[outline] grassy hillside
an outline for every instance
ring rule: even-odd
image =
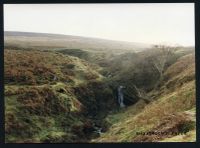
[[[103,115],[112,108],[109,104],[113,104],[112,94],[107,86],[102,83],[103,78],[96,70],[94,66],[86,62],[75,57],[68,56],[57,53],[30,50],[32,51],[17,50],[5,49],[5,118],[6,142],[66,142],[87,141],[89,137],[87,134],[90,134],[93,129],[92,123],[95,121],[87,116],[94,116],[98,113]],[[105,104],[97,102],[110,98],[110,103]],[[104,92],[100,98],[99,89]],[[80,136],[86,137],[80,139]]]
[[[5,32],[4,72],[5,94],[5,126],[6,142],[16,142],[20,143],[29,142],[41,143],[46,142],[56,143],[65,142],[154,142],[177,141],[195,141],[195,122],[195,63],[194,48],[190,47],[177,47],[157,46],[149,48],[140,44],[113,41],[91,38],[51,34],[14,32]],[[118,97],[118,88],[121,84],[126,87],[123,91],[125,108],[120,108],[117,101]]]
[[[107,121],[111,123],[112,125],[108,132],[102,134],[100,138],[93,140],[93,142],[142,142],[165,141],[195,141],[195,123],[195,77],[194,54],[190,54],[181,58],[175,63],[168,67],[164,75],[164,82],[162,83],[162,87],[158,90],[159,94],[157,94],[156,99],[147,105],[141,100],[134,105],[129,107],[125,110],[120,111],[119,113],[115,113],[111,114],[107,117]],[[164,132],[169,134],[157,135],[154,134],[150,135],[143,135],[149,132]],[[182,134],[184,135],[175,135],[177,134]],[[187,133],[185,135],[182,133]]]

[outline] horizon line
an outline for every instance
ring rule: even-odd
[[[140,44],[145,44],[150,46],[161,45],[165,45],[171,46],[171,45],[167,45],[169,44],[168,43],[158,43],[157,44],[151,43],[139,42],[141,41],[137,42],[131,41],[120,40],[116,40],[105,38],[98,37],[86,36],[77,35],[69,34],[56,33],[42,32],[31,32],[25,31],[9,30],[4,30],[4,34],[6,32],[13,32],[26,33],[41,34],[57,35],[64,36],[70,36],[79,37],[91,39],[97,39],[110,41],[119,42],[133,43]],[[195,45],[182,45],[177,43],[169,43],[170,44],[172,44],[173,47],[174,46],[191,47],[195,47]],[[5,34],[4,35],[5,37]]]

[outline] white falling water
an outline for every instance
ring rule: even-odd
[[[118,102],[120,106],[120,108],[126,107],[125,106],[125,105],[123,101],[124,101],[123,92],[122,91],[124,87],[125,86],[119,86],[118,89]]]

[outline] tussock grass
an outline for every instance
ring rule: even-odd
[[[150,80],[155,73],[150,66],[148,61],[143,61],[146,55],[141,52],[138,58],[135,53],[129,54],[119,55],[116,61],[112,59],[102,63],[105,54],[100,55],[100,57],[96,57],[98,61],[105,66],[100,68],[96,65],[90,64],[84,60],[74,57],[55,52],[34,50],[11,50],[5,50],[5,103],[6,108],[5,113],[6,142],[85,142],[91,139],[89,131],[93,129],[92,121],[86,117],[102,119],[109,113],[105,120],[100,122],[105,122],[103,126],[105,132],[98,138],[91,141],[94,142],[136,142],[170,140],[174,141],[181,140],[194,140],[195,121],[193,116],[195,105],[195,86],[194,55],[192,54],[182,57],[175,63],[169,63],[164,75],[163,83],[161,83],[159,88],[152,93],[156,96],[148,105],[141,99],[135,104],[124,109],[117,111],[115,106],[117,106],[114,94],[109,85],[127,84],[132,85],[137,80],[139,86],[146,87],[145,84],[155,84]],[[146,136],[137,135],[137,132],[155,131],[167,131],[171,130],[175,132],[187,131],[186,135],[170,137]],[[118,73],[122,67],[130,64],[132,61],[137,63],[130,70],[128,65],[122,73]],[[105,70],[105,75],[114,81],[103,81],[107,78],[98,73],[99,68]],[[120,58],[124,58],[124,62],[120,63]],[[154,81],[158,77],[155,74]],[[148,86],[148,91],[152,89]],[[176,58],[172,61],[176,62]],[[109,112],[112,108],[113,112]],[[112,125],[108,130],[108,126]],[[137,57],[132,60],[132,57]]]
[[[108,111],[113,103],[113,97],[109,87],[103,84],[103,78],[97,71],[97,67],[87,62],[76,57],[69,56],[54,52],[34,50],[9,50],[5,49],[5,107],[6,105],[5,114],[5,120],[6,142],[17,142],[21,143],[28,142],[80,142],[86,141],[90,138],[84,130],[91,130],[92,126],[90,119],[87,119],[87,112],[93,113],[98,109],[103,113]],[[101,100],[107,101],[106,104],[100,104]]]
[[[133,142],[135,141],[140,142],[144,141],[148,142],[153,141],[163,141],[161,140],[167,137],[159,137],[151,136],[146,138],[142,135],[137,136],[137,132],[162,131],[168,131],[181,132],[182,127],[191,130],[195,129],[195,121],[192,121],[196,118],[184,112],[194,110],[196,103],[195,89],[194,70],[194,64],[193,55],[189,55],[182,58],[176,63],[167,69],[165,75],[173,75],[166,82],[173,81],[174,86],[175,85],[173,89],[162,87],[161,88],[165,88],[165,90],[157,95],[157,100],[153,101],[141,109],[138,105],[128,107],[127,110],[108,116],[107,120],[113,124],[108,132],[104,133],[98,138],[93,140],[92,142]],[[195,135],[193,131],[188,133],[188,134],[173,140],[172,136],[167,139],[173,141],[180,140],[180,141],[187,137],[189,141],[195,141]],[[183,62],[189,65],[182,67],[178,68]],[[173,80],[174,77],[178,77],[178,81]],[[183,85],[177,85],[182,81]],[[190,80],[186,78],[191,77]],[[164,85],[169,83],[163,83]],[[161,126],[163,123],[163,127]]]

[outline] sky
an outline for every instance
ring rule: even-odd
[[[145,43],[152,44],[165,44],[189,46],[194,46],[194,3],[184,3],[144,4],[137,4],[4,4],[4,31],[17,31],[32,32],[51,33],[82,36],[124,41]]]

